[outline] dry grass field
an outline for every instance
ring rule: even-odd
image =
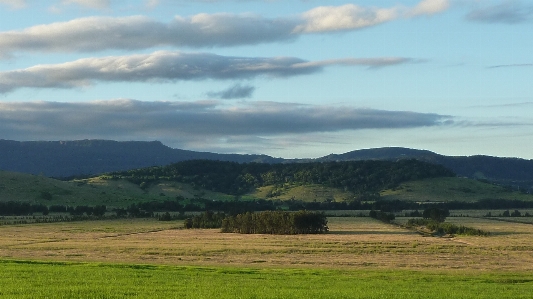
[[[393,225],[385,224],[369,218],[329,218],[330,233],[321,235],[301,235],[291,236],[224,234],[215,229],[209,230],[180,230],[181,222],[161,222],[153,220],[120,220],[0,226],[0,259],[22,259],[60,261],[179,265],[257,267],[266,268],[291,267],[353,269],[369,268],[382,269],[470,270],[495,271],[530,271],[533,264],[533,225],[474,218],[448,218],[448,222],[482,229],[493,233],[488,237],[457,236],[452,238],[424,237],[416,233]]]

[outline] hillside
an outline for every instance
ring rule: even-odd
[[[421,202],[440,202],[461,201],[472,202],[491,199],[520,200],[533,200],[533,195],[509,190],[501,186],[486,183],[481,181],[466,178],[457,177],[453,178],[433,178],[402,183],[396,188],[384,190],[380,192],[381,198],[385,200],[395,200]]]
[[[256,188],[274,185],[278,186],[288,183],[295,185],[320,185],[333,188],[338,188],[358,194],[373,193],[378,192],[383,189],[395,187],[400,183],[412,180],[439,177],[449,177],[454,176],[453,172],[441,166],[412,159],[410,160],[388,161],[369,160],[361,161],[298,163],[285,164],[243,163],[202,160],[186,161],[166,166],[146,168],[108,174],[109,179],[125,179],[144,188],[161,180],[166,180],[189,184],[196,187],[238,196],[249,192]],[[276,194],[267,194],[268,198]]]
[[[395,162],[378,161],[346,162],[329,164],[320,173],[320,163],[277,165],[260,164],[256,165],[223,162],[203,161],[181,162],[182,169],[201,169],[197,167],[190,167],[191,163],[218,164],[219,171],[226,171],[229,167],[233,167],[246,177],[257,176],[269,179],[251,185],[230,175],[227,180],[237,186],[210,184],[218,175],[216,171],[209,173],[199,172],[179,177],[179,169],[176,165],[143,169],[127,172],[121,178],[118,173],[79,180],[63,181],[40,176],[0,171],[0,203],[12,201],[23,203],[51,206],[57,205],[74,206],[87,206],[106,205],[109,212],[114,208],[125,208],[135,204],[154,202],[164,203],[169,202],[179,203],[182,207],[193,204],[187,209],[192,210],[209,205],[213,209],[230,207],[248,202],[247,207],[251,209],[261,208],[270,209],[290,204],[292,208],[322,209],[352,209],[351,205],[347,206],[338,204],[365,201],[388,201],[400,200],[406,202],[441,202],[460,201],[469,202],[489,199],[533,201],[533,195],[510,191],[504,187],[464,178],[450,177],[448,172],[438,173],[444,168],[412,160]],[[361,178],[354,174],[360,171],[365,179],[359,183],[364,187],[341,185],[347,181],[340,178]],[[154,176],[156,170],[167,176]],[[217,189],[230,187],[226,193]],[[306,202],[310,205],[302,205],[298,202]],[[302,175],[307,172],[312,175],[308,176]],[[218,167],[206,167],[213,170]],[[142,177],[138,174],[150,174]]]
[[[400,159],[415,159],[431,163],[439,164],[451,170],[461,177],[486,180],[504,185],[513,186],[517,189],[522,189],[525,191],[533,192],[533,160],[528,160],[516,158],[504,158],[478,155],[474,156],[446,156],[437,154],[430,151],[393,147],[383,148],[358,150],[338,155],[333,154],[315,160],[318,161],[344,161],[375,160],[390,160],[394,161]]]

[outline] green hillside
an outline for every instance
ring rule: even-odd
[[[268,198],[274,200],[289,200],[293,199],[308,202],[316,202],[335,201],[339,202],[351,200],[357,195],[353,192],[345,191],[339,188],[329,187],[316,184],[304,185],[285,184],[281,185],[272,185],[260,187],[248,194],[248,196],[258,198]]]
[[[519,200],[529,201],[533,200],[533,195],[509,190],[508,188],[476,180],[465,178],[457,178],[444,177],[440,178],[431,178],[401,183],[398,187],[384,190],[380,192],[382,199],[389,200],[414,201],[419,202],[438,202],[461,201],[477,201],[485,199],[496,199]]]
[[[398,162],[374,161],[321,163],[277,165],[261,164],[240,164],[227,162],[205,161],[190,161],[163,167],[150,168],[120,173],[114,173],[92,178],[68,181],[63,181],[40,176],[0,171],[0,202],[14,201],[45,205],[86,206],[106,205],[108,209],[128,207],[133,204],[153,202],[178,201],[183,206],[194,202],[201,207],[210,202],[236,202],[265,200],[282,201],[297,201],[313,203],[332,202],[336,203],[351,202],[355,200],[368,201],[376,200],[378,193],[382,200],[397,200],[409,202],[440,202],[459,201],[472,202],[487,199],[503,199],[527,201],[533,201],[533,195],[513,192],[503,187],[465,178],[451,177],[449,172],[441,167],[417,161],[404,161]]]

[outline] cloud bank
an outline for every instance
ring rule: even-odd
[[[208,138],[213,144],[222,138],[237,138],[246,139],[287,134],[296,134],[320,132],[333,132],[345,130],[411,128],[445,125],[451,121],[451,117],[443,115],[402,111],[391,111],[345,107],[316,106],[269,102],[255,102],[242,106],[227,107],[216,101],[178,102],[144,102],[128,99],[74,103],[50,102],[18,102],[0,103],[0,133],[2,138],[18,140],[61,140],[72,139],[159,140],[177,143]]]
[[[91,17],[75,19],[70,21],[35,26],[20,30],[0,32],[0,56],[8,56],[17,51],[38,52],[85,52],[100,51],[112,49],[131,50],[152,48],[160,46],[189,47],[197,48],[202,47],[249,45],[264,43],[293,41],[302,34],[321,33],[361,29],[397,19],[414,17],[422,15],[430,15],[444,11],[448,8],[448,0],[423,0],[412,8],[398,6],[390,8],[363,7],[352,4],[340,6],[323,6],[315,8],[296,16],[281,18],[265,18],[259,15],[248,13],[242,14],[220,13],[209,14],[203,13],[187,17],[177,16],[169,23],[160,22],[143,16],[117,17]],[[93,6],[95,8],[103,8],[109,5],[108,1],[65,0],[64,3],[74,3]],[[12,6],[25,4],[14,0],[9,2]]]
[[[372,67],[379,66],[395,65],[401,63],[408,63],[410,59],[402,58],[345,59],[309,62],[299,58],[291,57],[245,57],[223,56],[206,53],[191,53],[164,51],[159,51],[149,54],[122,56],[113,56],[98,58],[87,58],[60,64],[38,65],[29,68],[0,72],[0,93],[7,93],[23,87],[34,88],[61,88],[65,89],[90,86],[98,82],[170,82],[174,81],[214,79],[218,80],[235,79],[246,79],[259,76],[286,77],[315,73],[321,71],[325,65],[355,65]]]

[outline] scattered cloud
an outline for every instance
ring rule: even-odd
[[[153,8],[159,5],[160,5],[160,0],[145,0],[145,3],[146,7],[151,8]]]
[[[395,6],[388,8],[364,7],[353,4],[348,4],[340,6],[323,6],[312,9],[302,14],[303,23],[296,26],[293,32],[298,33],[320,33],[338,31],[355,30],[377,25],[400,18],[407,18],[425,15],[431,15],[442,12],[448,9],[450,5],[449,0],[423,0],[414,7]]]
[[[294,28],[294,32],[301,33],[311,33],[358,29],[383,23],[398,18],[398,8],[371,8],[363,7],[353,4],[347,4],[342,6],[326,6],[318,7],[306,12],[302,16],[304,22]]]
[[[490,5],[479,6],[467,14],[466,18],[471,21],[489,23],[498,23],[515,24],[533,20],[533,5],[525,5],[518,1],[509,0],[496,5]]]
[[[488,67],[489,68],[505,68],[522,67],[533,67],[533,63],[525,63],[523,64],[512,64],[496,65]]]
[[[525,102],[506,103],[502,104],[484,105],[475,105],[467,107],[469,108],[476,108],[474,109],[483,108],[499,108],[497,109],[504,108],[512,108],[517,107],[522,108],[529,107],[533,107],[533,101],[527,101]]]
[[[0,0],[0,4],[6,5],[13,9],[19,9],[23,8],[27,6],[27,2],[24,0]]]
[[[108,8],[110,4],[110,0],[63,0],[60,2],[64,5],[75,4],[90,8],[97,9],[103,9]]]
[[[390,21],[402,17],[409,17],[434,14],[445,10],[448,6],[448,0],[423,0],[413,8],[398,7],[386,8],[363,7],[352,4],[340,6],[324,6],[315,8],[296,16],[283,18],[266,18],[256,14],[248,13],[241,14],[221,13],[208,14],[204,13],[187,17],[177,16],[170,22],[166,23],[141,16],[119,17],[90,17],[75,19],[70,21],[39,25],[20,30],[0,32],[0,55],[7,56],[15,51],[38,52],[89,52],[113,49],[131,50],[152,48],[160,46],[192,47],[196,48],[201,47],[249,45],[264,43],[293,41],[302,34],[331,32],[360,29]],[[101,10],[110,6],[110,0],[62,0],[63,5],[72,3]],[[149,0],[146,5],[157,5],[159,1]],[[22,1],[3,2],[23,4]],[[61,10],[54,5],[53,9]]]
[[[344,66],[365,66],[369,68],[379,68],[383,67],[396,65],[400,64],[420,62],[424,60],[415,60],[410,58],[400,57],[381,57],[379,58],[354,58],[334,59],[318,61],[304,62],[296,64],[295,67],[319,67],[335,65]]]
[[[417,5],[409,11],[408,15],[414,16],[425,15],[431,15],[443,12],[447,10],[450,6],[450,1],[448,0],[424,0],[420,2]]]
[[[333,65],[352,65],[383,66],[409,62],[410,59],[401,58],[393,59],[389,58],[357,59],[346,59],[310,62],[299,58],[291,57],[243,57],[223,56],[206,53],[191,53],[164,51],[160,51],[150,54],[145,54],[125,56],[113,56],[98,58],[87,58],[60,64],[39,65],[28,68],[0,72],[0,93],[6,93],[21,88],[76,88],[90,86],[98,82],[167,82],[189,80],[217,79],[217,80],[249,78],[259,76],[286,77],[316,73],[322,70],[324,66]]]
[[[239,99],[248,98],[252,97],[254,90],[255,92],[255,86],[236,84],[226,89],[221,91],[213,92],[208,92],[207,95],[211,97],[223,99]]]
[[[241,138],[247,139],[268,136],[272,139],[279,135],[324,132],[333,132],[347,130],[411,128],[446,125],[451,117],[443,115],[402,111],[391,111],[345,107],[318,106],[268,102],[252,102],[243,106],[227,107],[216,101],[176,102],[144,102],[128,99],[75,103],[53,102],[16,102],[0,103],[0,133],[3,138],[18,140],[110,139],[119,140],[157,140],[177,142],[181,140],[210,140],[215,143],[222,139]]]

